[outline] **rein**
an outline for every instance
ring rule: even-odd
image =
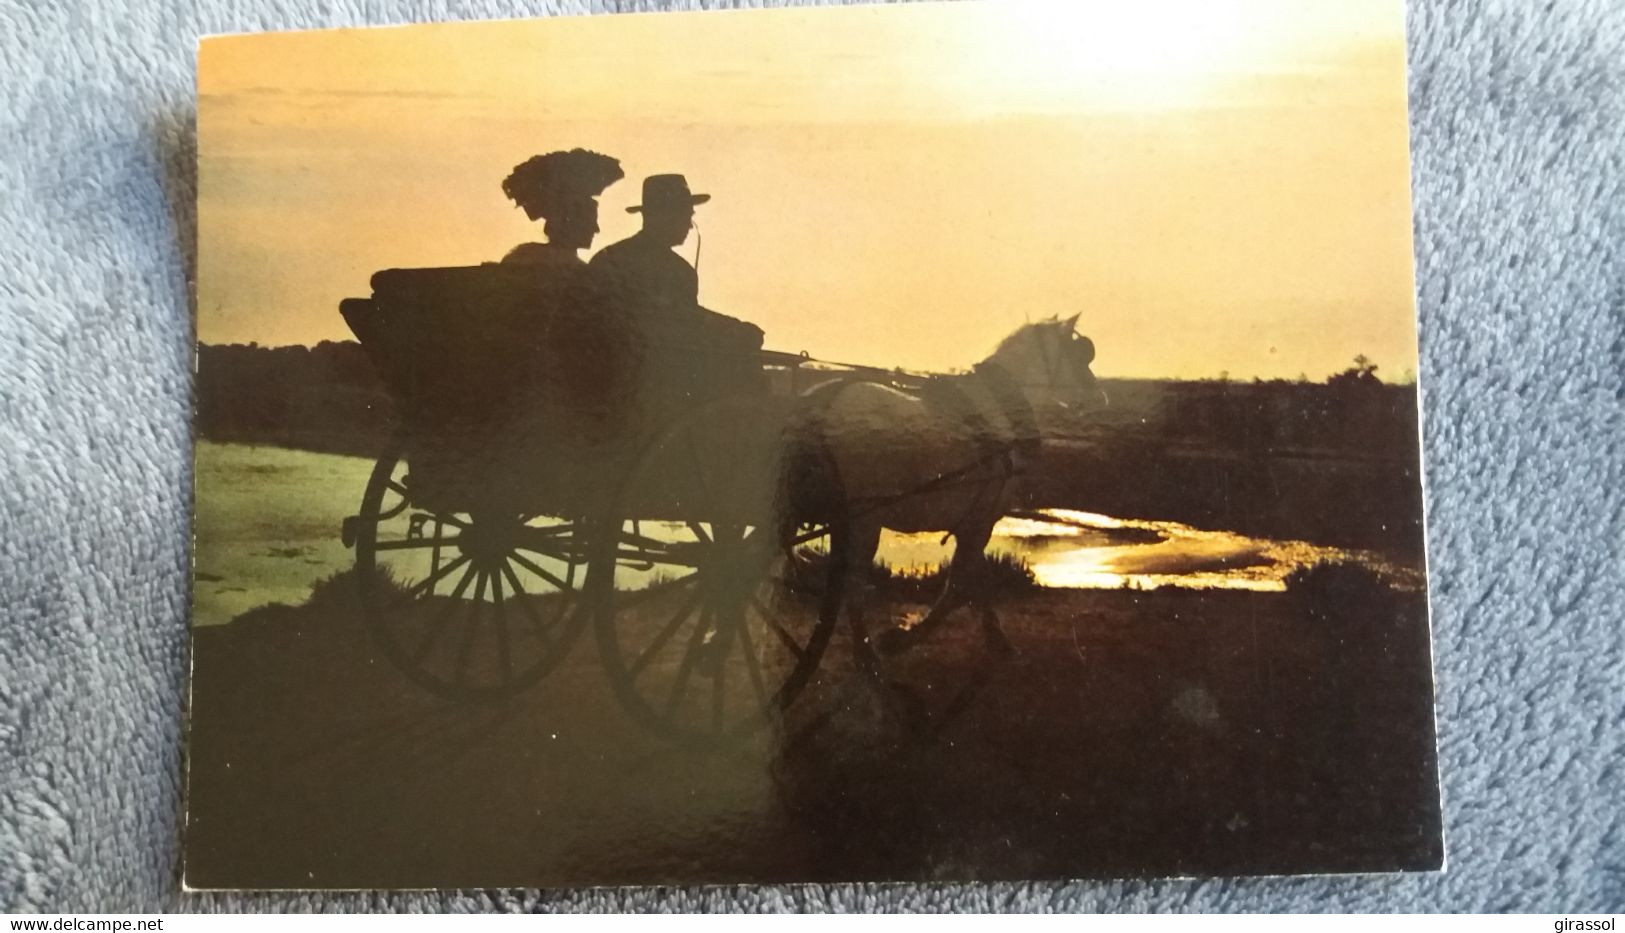
[[[981,487],[943,538],[944,542],[970,521],[989,493],[999,497],[1041,451],[1041,437],[1036,410],[1023,391],[1024,384],[1054,391],[1062,387],[1061,370],[1074,362],[1062,351],[1041,340],[1037,349],[1042,361],[1044,383],[1021,383],[1007,367],[990,359],[976,365],[970,374],[932,378],[911,393],[922,403],[956,417],[968,429],[980,455],[970,463],[937,474],[908,490],[887,495],[845,498],[849,518],[864,516],[910,498],[952,488],[975,485]],[[882,379],[834,380],[811,389],[803,398],[805,414],[827,409],[847,387],[865,382],[897,388]],[[973,379],[991,398],[991,406],[1007,424],[996,428],[985,404],[979,404],[963,388]],[[827,462],[837,469],[827,436],[820,432],[805,434],[804,441],[819,448]]]
[[[1003,365],[987,362],[976,365],[974,374],[984,378],[1000,410],[1009,421],[1014,434],[1010,444],[1014,451],[1029,457],[1035,457],[1039,452],[1041,439],[1035,410],[1021,390],[1019,385]]]
[[[931,380],[919,395],[921,402],[950,411],[969,427],[981,454],[970,463],[938,474],[917,486],[899,493],[853,500],[853,504],[863,503],[850,514],[859,517],[912,497],[966,485],[998,486],[1000,490],[1023,471],[1017,464],[1017,455],[1027,460],[1037,455],[1041,443],[1036,414],[1015,380],[1003,366],[989,362],[976,365],[971,375]],[[998,410],[1009,423],[1010,436],[1002,435],[958,383],[968,379],[978,379],[987,388]],[[843,380],[815,390],[807,400],[814,407],[827,408],[843,389],[856,383]],[[998,476],[977,475],[989,466],[998,468]],[[973,502],[958,526],[968,519],[975,506]],[[827,440],[820,438],[819,443],[827,447]]]

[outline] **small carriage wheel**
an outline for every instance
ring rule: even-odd
[[[768,404],[744,398],[708,403],[686,414],[644,449],[629,472],[617,501],[618,533],[597,535],[588,584],[602,660],[616,696],[641,724],[663,737],[697,750],[716,750],[742,740],[782,718],[813,676],[834,629],[844,577],[839,547],[828,523],[801,523],[784,515],[784,449],[781,414]]]
[[[354,536],[356,576],[365,622],[385,656],[415,684],[439,696],[460,701],[500,702],[536,683],[562,660],[587,621],[580,596],[585,576],[582,523],[491,511],[477,513],[428,508],[415,499],[401,441],[398,437],[375,463],[358,515],[347,523],[346,537]]]

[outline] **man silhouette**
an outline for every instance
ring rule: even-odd
[[[685,241],[692,226],[695,206],[710,200],[710,194],[692,194],[684,176],[679,173],[648,176],[642,186],[642,204],[627,208],[628,213],[643,213],[643,226],[639,233],[602,249],[589,263],[603,286],[635,303],[661,311],[688,312],[697,310],[697,272],[674,249]]]

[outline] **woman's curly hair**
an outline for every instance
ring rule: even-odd
[[[609,185],[625,176],[618,159],[585,149],[577,148],[566,151],[557,151],[533,157],[517,166],[502,184],[503,193],[524,210],[530,219],[534,220],[554,213],[573,199],[598,197]]]

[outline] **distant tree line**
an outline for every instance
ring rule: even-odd
[[[1386,384],[1377,377],[1376,366],[1362,356],[1351,367],[1320,382],[1281,380],[1103,380],[1112,404],[1081,436],[1088,442],[1049,451],[1044,475],[1033,478],[1034,505],[1077,507],[1115,515],[1174,520],[1205,527],[1352,547],[1369,547],[1419,560],[1422,548],[1417,397],[1415,384]]]
[[[326,452],[374,456],[384,443],[393,419],[392,403],[377,378],[365,351],[355,342],[323,341],[315,346],[261,347],[256,344],[198,345],[195,429],[200,437],[211,440],[260,443]]]
[[[1178,445],[1206,447],[1251,457],[1316,451],[1366,458],[1414,460],[1418,446],[1415,385],[1386,385],[1376,375],[1377,367],[1362,356],[1348,369],[1319,383],[1283,380],[1106,380],[1112,403],[1103,416],[1106,433],[1129,445]],[[364,350],[355,342],[324,341],[313,347],[261,347],[255,344],[203,345],[198,346],[196,432],[205,439],[270,444],[335,453],[376,454],[393,424],[393,407]]]
[[[1376,375],[1377,365],[1360,355],[1351,367],[1320,382],[1286,379],[1235,381],[1226,378],[1192,381],[1127,380],[1107,382],[1113,405],[1107,416],[1117,429],[1146,441],[1210,447],[1255,457],[1316,451],[1368,458],[1414,459],[1418,448],[1417,398],[1414,384],[1385,384]]]

